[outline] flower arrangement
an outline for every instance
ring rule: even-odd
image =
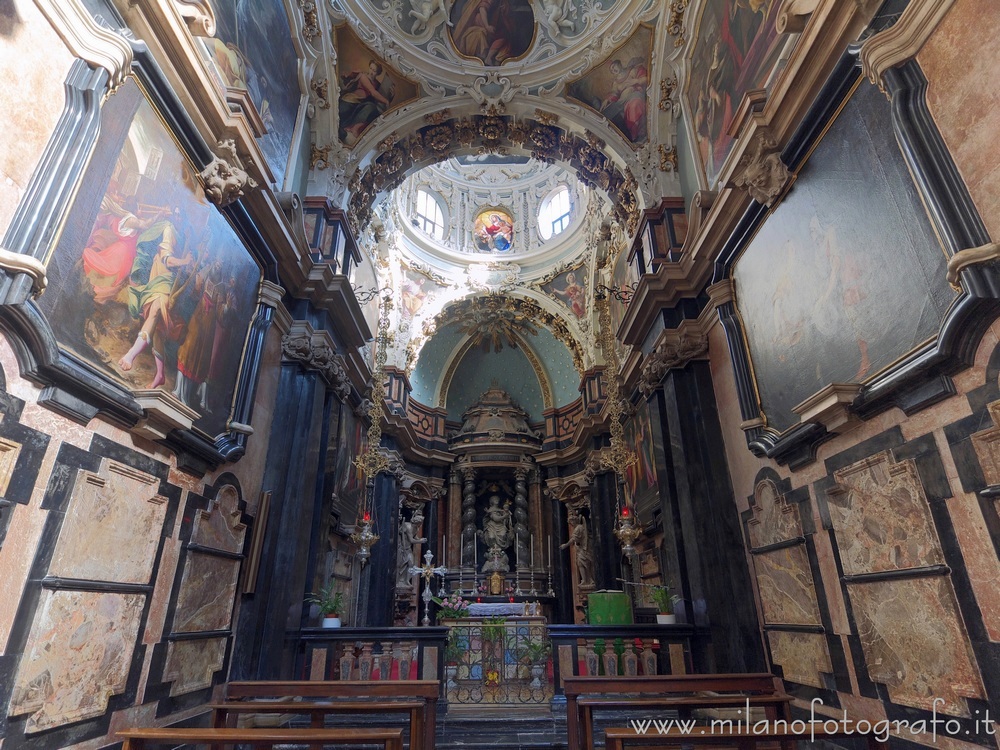
[[[466,600],[459,594],[451,594],[443,598],[434,597],[433,600],[439,607],[437,615],[437,620],[448,619],[461,619],[469,616],[469,610],[470,602]]]

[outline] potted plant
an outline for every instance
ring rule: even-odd
[[[656,605],[658,614],[656,616],[658,624],[673,624],[677,621],[674,612],[674,604],[681,599],[680,597],[672,593],[668,586],[654,586],[651,591],[651,597]]]
[[[322,616],[322,627],[331,628],[341,627],[340,611],[342,610],[344,594],[336,589],[336,583],[332,581],[318,593],[309,594],[304,601],[310,604],[316,604]]]
[[[529,685],[530,689],[540,689],[542,685],[541,679],[544,673],[547,659],[550,652],[550,644],[546,641],[532,641],[522,648],[522,658],[530,668],[531,677],[532,679]]]
[[[445,646],[444,653],[446,683],[446,689],[451,690],[457,687],[456,679],[458,671],[458,665],[467,650],[459,641],[458,630],[452,629],[449,633]]]

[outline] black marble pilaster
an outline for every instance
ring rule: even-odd
[[[394,592],[398,542],[399,516],[398,483],[395,477],[385,472],[376,476],[374,496],[375,517],[380,540],[371,549],[371,556],[361,575],[357,626],[386,627],[393,625]]]
[[[589,520],[589,528],[592,538],[592,546],[594,554],[595,582],[595,589],[622,590],[624,585],[618,578],[623,578],[621,548],[613,533],[616,518],[617,476],[614,472],[606,472],[596,476],[591,487],[591,512]]]
[[[670,490],[661,494],[665,533],[673,536],[680,567],[680,584],[686,604],[691,606],[694,624],[710,625],[715,670],[721,672],[759,671],[766,668],[759,638],[759,627],[733,492],[730,481],[709,364],[699,361],[669,372],[661,387],[663,401],[660,413]]]
[[[244,599],[238,626],[231,679],[278,679],[291,677],[291,654],[286,654],[286,632],[299,630],[303,614],[315,501],[315,493],[323,426],[325,389],[316,372],[304,372],[297,363],[284,363],[281,372],[262,489],[273,493],[260,566],[262,573],[254,596]]]
[[[549,517],[549,526],[552,530],[553,567],[552,576],[552,584],[556,597],[552,612],[552,623],[574,624],[574,613],[572,583],[572,573],[568,564],[569,559],[568,552],[559,548],[568,540],[567,516],[564,504],[552,496],[548,502],[547,512]]]

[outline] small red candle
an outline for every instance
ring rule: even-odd
[[[629,514],[629,509],[627,506],[622,509],[622,517],[628,518]]]

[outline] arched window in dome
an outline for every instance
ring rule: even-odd
[[[423,189],[418,189],[416,195],[416,215],[413,221],[414,225],[430,236],[439,241],[443,240],[445,227],[444,215],[440,204],[434,195]]]
[[[552,192],[543,202],[538,212],[539,233],[543,240],[547,240],[563,231],[569,226],[572,208],[568,186],[562,185]]]

